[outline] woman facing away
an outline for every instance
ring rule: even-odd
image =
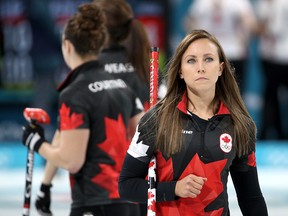
[[[87,3],[79,6],[78,10],[68,21],[63,32],[62,43],[62,50],[65,62],[71,70],[64,81],[59,87],[59,128],[56,132],[51,146],[45,139],[43,128],[39,125],[26,125],[23,129],[23,142],[28,148],[37,152],[56,167],[60,167],[69,171],[70,177],[72,200],[70,216],[80,216],[89,213],[99,216],[124,216],[135,215],[130,213],[132,203],[120,198],[118,191],[118,180],[125,155],[128,148],[128,142],[134,134],[136,126],[143,113],[143,107],[140,101],[123,80],[114,77],[105,72],[104,67],[97,59],[107,38],[106,19],[101,9],[93,3]]]
[[[123,79],[141,101],[144,106],[145,111],[149,109],[149,105],[150,87],[149,83],[150,75],[150,58],[149,60],[150,44],[149,39],[143,24],[139,20],[135,19],[132,8],[126,0],[93,0],[94,3],[102,8],[107,18],[108,41],[99,58],[99,60],[104,64],[106,72],[117,78]],[[160,72],[159,74],[159,89],[158,93],[160,99],[163,96],[166,89],[166,85],[163,80]],[[141,216],[147,216],[147,203],[140,205]]]
[[[107,39],[101,52],[98,59],[103,65],[106,72],[116,78],[122,79],[131,88],[134,93],[141,101],[146,111],[149,107],[149,92],[150,88],[149,83],[149,56],[150,46],[148,36],[142,23],[135,18],[131,7],[126,0],[93,0],[93,4],[94,4],[100,7],[106,17],[105,25],[107,29]],[[35,204],[38,211],[51,215],[50,205],[51,201],[51,192],[52,182],[57,170],[55,166],[48,161],[45,167],[45,171],[37,197]],[[143,215],[146,215],[147,205],[144,204],[143,209]],[[164,83],[161,83],[160,90],[165,90]]]
[[[137,202],[145,202],[147,198],[148,183],[145,179],[151,157],[155,155],[157,161],[156,210],[156,215],[191,216],[201,215],[210,216],[230,216],[228,202],[227,186],[228,176],[230,172],[237,195],[239,206],[244,216],[256,215],[267,216],[267,207],[259,185],[255,155],[256,127],[245,106],[240,94],[238,86],[234,76],[234,72],[221,46],[215,37],[203,30],[194,30],[185,37],[179,45],[169,64],[167,73],[168,79],[166,96],[142,117],[128,150],[119,179],[119,193],[122,198]]]
[[[126,0],[93,0],[94,3],[102,8],[107,18],[108,41],[99,58],[100,61],[105,64],[105,70],[113,76],[123,79],[140,99],[144,106],[145,110],[148,110],[149,106],[149,94],[150,88],[149,84],[150,74],[150,63],[149,54],[151,45],[147,33],[143,24],[139,20],[135,19],[132,8]],[[162,79],[158,79],[162,82],[159,83],[159,94],[161,98],[164,90],[165,93],[166,87]]]

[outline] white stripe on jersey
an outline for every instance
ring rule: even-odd
[[[138,131],[138,124],[136,130],[136,131],[131,142],[131,143],[127,152],[128,153],[135,158],[143,157],[147,156],[147,151],[149,147],[148,145],[143,144],[143,141],[137,143],[140,133]]]

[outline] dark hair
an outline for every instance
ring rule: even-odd
[[[256,126],[249,114],[241,96],[235,77],[235,73],[228,60],[220,44],[217,39],[206,31],[202,30],[194,30],[185,37],[180,43],[168,65],[168,69],[167,74],[168,78],[167,87],[167,93],[164,98],[160,101],[154,114],[158,120],[157,128],[158,127],[157,139],[155,147],[160,150],[166,155],[170,155],[180,151],[183,143],[181,129],[183,128],[181,124],[181,116],[180,111],[176,108],[186,90],[186,83],[180,78],[181,60],[183,55],[191,43],[200,39],[207,39],[213,43],[218,48],[219,61],[224,63],[224,69],[216,84],[216,89],[214,101],[217,105],[217,101],[221,101],[226,105],[230,112],[234,127],[235,141],[237,148],[237,153],[239,156],[249,152],[251,144],[256,142]]]
[[[98,55],[101,51],[105,43],[107,34],[106,25],[106,20],[105,16],[101,10],[94,4],[90,3],[86,3],[79,6],[77,11],[68,21],[65,27],[64,32],[64,39],[71,41],[74,46],[77,53],[81,56],[89,55],[90,54]]]
[[[97,5],[101,7],[105,14],[107,18],[107,28],[109,35],[109,46],[115,44],[121,44],[125,46],[129,54],[129,59],[139,75],[142,80],[149,83],[149,59],[150,45],[149,41],[148,36],[142,23],[134,18],[134,15],[131,6],[124,0],[94,0],[93,2]]]

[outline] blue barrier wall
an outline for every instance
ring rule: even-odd
[[[285,168],[288,167],[288,142],[268,141],[258,141],[256,148],[256,154],[257,162],[258,166],[265,167]],[[20,143],[14,142],[6,143],[0,143],[0,169],[14,169],[21,168],[25,169],[27,154],[27,148]],[[35,153],[35,160],[34,167],[40,167],[44,165],[46,161],[42,157]]]

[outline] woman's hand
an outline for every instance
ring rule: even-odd
[[[201,192],[202,188],[204,184],[207,180],[208,179],[204,177],[200,177],[192,174],[189,174],[189,175],[178,181],[177,181],[175,189],[175,195],[179,197],[186,198],[196,198]]]

